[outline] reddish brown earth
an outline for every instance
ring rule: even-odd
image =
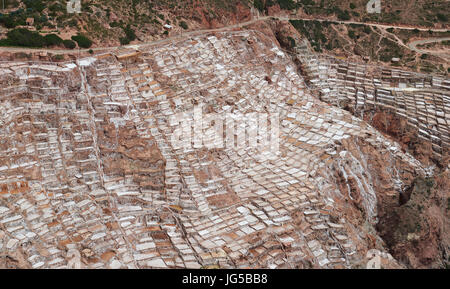
[[[415,156],[421,163],[428,165],[432,165],[434,164],[442,168],[446,167],[449,160],[448,151],[444,151],[444,158],[438,158],[432,154],[432,144],[428,141],[426,141],[418,137],[418,131],[410,126],[408,126],[406,119],[399,117],[399,116],[389,112],[377,111],[371,114],[366,114],[365,119],[381,132],[387,136],[391,137],[401,145],[403,150],[408,152]]]
[[[379,205],[380,221],[377,228],[396,259],[413,268],[438,268],[444,266],[442,260],[447,262],[449,257],[450,239],[450,227],[448,222],[450,193],[448,189],[450,182],[450,173],[448,167],[448,152],[441,158],[437,158],[433,153],[431,143],[417,137],[417,131],[407,125],[406,120],[390,113],[382,112],[376,112],[372,119],[372,125],[385,134],[393,138],[402,145],[403,150],[409,152],[422,163],[430,166],[435,164],[440,170],[434,177],[427,178],[417,177],[411,180],[412,175],[409,175],[407,184],[404,191],[397,197],[391,199],[379,194]],[[374,167],[382,168],[384,164],[378,163]]]

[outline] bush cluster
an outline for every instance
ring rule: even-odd
[[[130,24],[129,24],[124,28],[122,28],[125,33],[125,37],[123,37],[119,38],[121,45],[126,45],[130,43],[132,41],[136,39],[135,31],[131,28]]]
[[[181,21],[180,24],[181,27],[186,30],[188,29],[188,26],[186,22],[185,21]]]
[[[0,39],[0,44],[3,46],[13,46],[36,47],[44,47],[55,46],[59,45],[63,43],[63,41],[60,37],[55,34],[49,34],[45,36],[40,35],[38,32],[32,31],[25,28],[19,28],[11,30],[7,33],[7,39]]]
[[[43,36],[35,31],[31,31],[25,28],[17,28],[9,31],[6,38],[0,40],[0,46],[10,46],[33,47],[38,48],[65,45],[63,46],[70,49],[74,49],[76,46],[75,42],[71,40],[65,40],[61,39],[58,35],[54,34],[50,34]],[[82,44],[88,43],[85,39]],[[80,40],[76,35],[75,37]],[[91,43],[89,39],[90,44]]]
[[[92,46],[92,41],[88,38],[85,36],[81,34],[77,34],[77,35],[71,37],[72,40],[78,43],[78,46],[82,48],[88,48]]]
[[[65,48],[72,49],[74,49],[76,47],[76,43],[74,41],[70,40],[63,40],[63,44]]]
[[[300,5],[298,4],[292,0],[254,0],[253,4],[255,8],[257,8],[260,12],[267,11],[267,8],[273,6],[277,4],[279,5],[281,9],[288,10],[293,10],[295,9]]]

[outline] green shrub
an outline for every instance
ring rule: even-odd
[[[64,7],[59,3],[54,3],[56,4],[51,5],[49,8],[50,11],[55,12],[59,11],[62,12],[66,11],[66,8]]]
[[[311,6],[315,5],[315,4],[314,0],[302,0],[298,3],[302,2],[300,3],[304,6]]]
[[[46,5],[40,0],[26,0],[22,2],[24,2],[27,8],[30,8],[34,10],[35,11],[42,12],[46,7]]]
[[[293,37],[288,36],[287,38],[289,42],[291,48],[292,48],[296,47],[296,43],[295,39],[291,38]]]
[[[348,31],[348,36],[353,39],[357,38],[356,37],[355,31],[351,30]]]
[[[51,46],[60,45],[64,42],[63,41],[58,35],[54,34],[49,34],[45,36],[44,35],[44,39],[46,46]]]
[[[129,23],[124,30],[125,33],[127,38],[130,42],[136,39],[136,36],[134,31],[135,30],[131,29],[131,27]]]
[[[353,3],[350,3],[349,5],[350,9],[355,9],[356,7],[357,6]]]
[[[126,45],[130,43],[132,41],[136,39],[136,36],[134,31],[131,27],[129,23],[123,30],[125,33],[125,37],[118,38],[121,44],[122,45]]]
[[[78,23],[76,19],[72,19],[66,23],[71,27],[76,27]]]
[[[84,1],[82,1],[81,4],[82,4],[81,6],[81,10],[84,12],[93,13],[93,11],[91,7],[89,6],[93,4],[89,3],[88,3]]]
[[[444,14],[440,13],[439,13],[436,15],[438,20],[442,22],[448,22],[448,16]]]
[[[9,31],[7,34],[7,43],[12,46],[36,47],[43,47],[45,44],[44,37],[39,34],[39,33],[23,28],[19,28]]]
[[[265,6],[263,0],[254,0],[254,4],[253,2],[254,7],[258,9],[261,12],[263,12],[265,8]]]
[[[186,30],[188,29],[188,26],[186,22],[185,21],[181,21],[180,24],[181,27]]]
[[[85,36],[81,34],[77,34],[76,36],[72,36],[71,39],[78,43],[78,46],[82,48],[88,48],[92,46],[92,41],[88,38]]]
[[[281,9],[290,10],[292,10],[296,8],[296,5],[294,1],[292,0],[277,0],[276,2],[278,3]]]
[[[13,28],[21,24],[14,19],[14,18],[8,15],[9,16],[3,16],[1,19],[1,23],[3,23],[4,24],[6,28]]]
[[[70,40],[63,40],[63,44],[65,48],[70,49],[74,49],[76,47],[76,43],[74,41]]]
[[[344,21],[350,20],[350,15],[348,11],[347,10],[341,11],[343,10],[338,10],[337,15],[337,16],[339,20]]]
[[[130,42],[128,38],[126,37],[120,37],[119,40],[121,45],[128,45]]]
[[[55,59],[53,60],[60,61],[64,59],[64,56],[60,54],[56,55],[52,58]]]
[[[0,47],[6,46],[10,46],[8,39],[4,38],[2,39],[0,39]]]

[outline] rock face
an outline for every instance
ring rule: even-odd
[[[418,245],[424,257],[414,259],[416,247],[401,245],[405,238],[416,238],[415,227],[399,228],[395,234],[387,229],[392,222],[415,213],[401,207],[406,204],[420,201],[421,184],[418,178],[429,176],[427,167],[363,120],[342,109],[326,104],[313,95],[290,57],[276,45],[275,37],[250,30],[205,35],[157,46],[150,46],[141,51],[121,51],[57,65],[18,63],[1,63],[0,125],[0,254],[6,258],[0,265],[39,268],[182,268],[195,268],[216,266],[228,268],[345,268],[364,267],[376,255],[382,257],[382,267],[431,266],[428,258],[434,258],[438,251],[424,247],[427,236],[436,236],[436,245],[441,245],[445,236],[439,226],[446,220],[431,202],[427,210],[437,218]],[[443,184],[435,186],[441,199]],[[179,132],[188,131],[189,138],[180,137]],[[199,114],[204,115],[199,124],[195,116]]]
[[[443,173],[433,178],[419,178],[415,179],[405,196],[401,195],[398,203],[381,200],[384,204],[380,213],[380,221],[377,226],[378,231],[387,244],[394,257],[410,267],[417,268],[441,268],[445,266],[449,256],[448,215],[449,206],[445,206],[448,201],[448,185],[449,175],[448,170]]]
[[[373,178],[371,182],[377,198],[378,218],[376,228],[394,257],[406,266],[416,268],[440,268],[448,266],[449,246],[448,202],[450,194],[446,185],[449,179],[449,132],[448,128],[449,102],[448,89],[450,81],[445,78],[353,63],[349,63],[315,55],[306,44],[297,48],[299,64],[313,90],[326,102],[344,109],[362,118],[387,137],[399,143],[401,151],[410,153],[426,170],[420,174],[407,163],[396,160],[382,152],[377,151],[373,146],[361,145],[365,140],[356,141],[357,155],[361,155],[365,165],[363,171]],[[347,185],[352,193],[359,194],[366,191],[366,187],[362,186],[355,180],[364,178],[359,177],[352,178],[344,171],[340,174],[337,167],[337,179],[341,186]],[[364,205],[358,197],[354,202],[357,207]]]

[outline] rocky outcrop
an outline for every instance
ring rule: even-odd
[[[449,266],[449,252],[450,248],[449,239],[449,231],[450,227],[448,222],[449,212],[448,204],[449,196],[448,189],[449,173],[447,169],[446,171],[433,177],[429,177],[425,178],[421,177],[415,178],[408,188],[396,199],[390,201],[386,199],[380,199],[380,221],[377,225],[377,229],[395,258],[410,267],[415,268],[443,268]]]

